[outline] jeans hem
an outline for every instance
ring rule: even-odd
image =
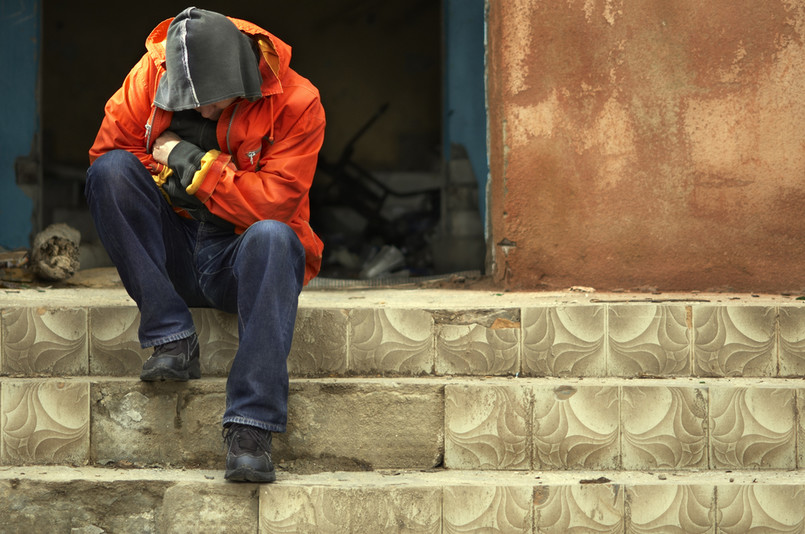
[[[170,335],[154,340],[141,341],[141,348],[147,348],[157,346],[187,338],[192,336],[196,334],[195,327],[189,329],[179,333]]]
[[[286,431],[286,426],[266,423],[255,419],[238,416],[232,416],[228,417],[224,417],[222,422],[223,426],[233,423],[246,425],[255,427],[272,432],[283,433]]]

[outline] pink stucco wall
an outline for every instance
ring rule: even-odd
[[[801,0],[488,0],[488,75],[491,188],[489,197],[491,262],[494,278],[510,289],[590,286],[600,289],[655,287],[660,290],[800,291],[805,288],[805,1]]]

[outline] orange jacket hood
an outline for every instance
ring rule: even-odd
[[[263,77],[263,82],[261,86],[262,94],[268,96],[282,92],[282,85],[280,81],[283,74],[289,70],[292,50],[291,46],[269,32],[250,22],[232,17],[228,17],[240,31],[258,40],[265,63],[261,62],[261,73]],[[159,24],[146,39],[146,48],[153,61],[164,69],[166,53],[165,46],[169,26],[174,18],[169,18]]]

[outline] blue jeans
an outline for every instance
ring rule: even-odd
[[[124,150],[116,150],[99,157],[88,170],[85,194],[100,238],[116,267],[128,293],[136,303],[140,312],[139,340],[143,347],[156,346],[192,335],[196,330],[188,307],[211,307],[238,315],[239,345],[226,384],[226,407],[222,424],[241,423],[276,432],[286,430],[288,387],[287,357],[291,346],[299,294],[302,288],[305,260],[303,246],[291,228],[282,222],[267,220],[257,222],[240,235],[207,223],[184,218],[176,214],[156,186],[150,174],[134,155]]]

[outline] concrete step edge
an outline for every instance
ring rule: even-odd
[[[358,308],[381,307],[444,309],[456,308],[468,309],[512,307],[523,306],[606,305],[662,304],[717,305],[738,307],[749,306],[803,306],[802,302],[797,300],[798,295],[699,292],[695,293],[668,292],[655,294],[626,292],[544,291],[508,291],[492,290],[424,288],[316,289],[308,287],[300,294],[299,305],[304,308]],[[61,287],[57,288],[26,288],[4,291],[0,303],[3,307],[47,306],[52,307],[110,307],[114,306],[133,307],[135,303],[122,288]]]
[[[655,378],[636,379],[617,377],[521,377],[473,376],[425,376],[417,377],[395,376],[355,376],[351,377],[328,377],[316,378],[290,377],[290,384],[322,384],[390,386],[401,385],[422,385],[431,386],[438,385],[509,386],[514,385],[556,387],[570,385],[574,386],[623,387],[696,387],[761,388],[797,389],[805,387],[805,379],[801,378],[723,377]],[[186,382],[159,382],[143,383],[138,377],[100,376],[38,376],[34,377],[20,376],[0,376],[0,386],[4,383],[62,383],[66,384],[88,383],[145,384],[155,388],[188,386],[205,384],[225,386],[227,378],[212,376]]]
[[[378,488],[383,487],[525,486],[622,485],[626,486],[759,485],[805,486],[801,472],[789,470],[722,470],[683,472],[617,471],[510,471],[441,469],[419,470],[331,471],[306,474],[286,473],[278,469],[276,485],[355,488],[362,487]],[[142,482],[223,484],[234,485],[224,479],[224,473],[220,470],[198,469],[144,468],[126,469],[84,466],[79,467],[30,465],[26,466],[0,466],[0,484],[15,483],[22,481],[45,483],[96,482],[100,484]]]
[[[669,474],[588,472],[584,473],[494,472],[434,470],[430,471],[335,472],[293,476],[280,473],[275,484],[238,484],[225,482],[221,471],[163,470],[114,470],[91,468],[61,468],[23,467],[0,469],[0,532],[209,532],[286,534],[292,532],[344,533],[349,532],[569,532],[572,524],[577,532],[800,532],[805,519],[805,482],[794,473],[778,471]]]

